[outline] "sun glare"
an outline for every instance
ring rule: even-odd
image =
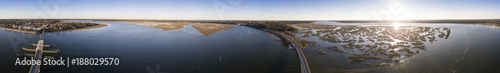
[[[392,23],[392,25],[396,31],[397,30],[399,29],[399,26],[401,26],[401,23],[397,22],[393,22],[395,23]]]
[[[398,42],[402,42],[403,41],[396,39],[392,39],[395,41],[393,42],[388,42],[392,45],[397,45]]]

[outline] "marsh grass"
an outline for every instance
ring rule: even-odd
[[[425,49],[425,42],[431,42],[431,43],[440,39],[447,39],[450,34],[450,28],[432,27],[410,26],[400,26],[396,29],[395,27],[391,26],[369,26],[347,25],[324,25],[309,23],[303,23],[301,24],[294,24],[291,25],[299,29],[296,34],[300,37],[304,38],[315,37],[319,38],[319,40],[327,41],[331,43],[336,43],[340,44],[341,48],[337,47],[338,46],[326,47],[330,51],[337,51],[343,53],[347,56],[347,59],[350,59],[352,63],[364,62],[366,60],[380,60],[394,62],[399,62],[402,56],[406,56],[410,57],[415,55]],[[384,64],[379,64],[376,66],[384,66],[390,63]],[[419,48],[417,49],[411,49],[413,48]]]
[[[392,63],[381,63],[376,66],[378,67],[386,66],[393,65],[393,63]]]
[[[218,24],[206,23],[202,23],[204,24],[198,24],[191,26],[195,28],[203,34],[207,36],[209,36],[211,34],[222,31],[223,30],[225,30],[230,29],[235,27],[234,25]]]
[[[116,21],[118,22],[127,23],[139,25],[149,27],[157,28],[162,29],[166,31],[167,30],[172,30],[181,29],[185,27],[185,25],[195,24],[197,23],[183,22],[163,22],[147,21]]]
[[[320,50],[320,54],[325,55],[328,53],[321,51]]]
[[[164,23],[166,24],[151,25],[142,25],[144,26],[156,28],[158,28],[162,29],[166,31],[167,30],[172,30],[181,29],[185,27],[185,25],[195,24],[193,23]]]

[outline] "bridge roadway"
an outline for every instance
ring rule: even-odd
[[[43,56],[42,55],[44,40],[45,30],[42,30],[41,37],[40,35],[40,40],[38,42],[36,49],[35,57],[34,60],[39,60],[40,62]],[[29,73],[39,73],[40,71],[40,65],[35,65],[37,64],[33,65],[32,65],[30,69]]]
[[[279,34],[279,36],[281,36],[285,38],[286,40],[290,42],[293,48],[295,48],[299,58],[301,67],[301,73],[310,73],[310,70],[306,59],[305,56],[304,56],[302,51],[297,42],[293,41],[295,40],[285,34],[278,32],[266,29],[262,29],[265,31],[268,31],[274,33]]]

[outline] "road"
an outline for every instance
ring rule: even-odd
[[[42,35],[41,33],[40,39],[37,44],[35,56],[34,60],[36,60],[41,61],[41,60],[43,56],[42,57],[43,49],[44,39],[44,35],[45,33],[43,29],[42,31]],[[30,70],[29,73],[39,73],[40,65],[32,65]]]
[[[296,49],[300,62],[301,66],[301,73],[310,73],[310,70],[306,59],[302,51],[297,42],[295,42],[293,38],[290,37],[285,34],[270,30],[266,29],[263,29],[264,31],[268,31],[273,33],[280,34],[278,35],[284,37],[287,41],[291,42],[292,47]]]

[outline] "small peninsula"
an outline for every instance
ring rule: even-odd
[[[32,20],[26,19],[19,19],[17,20],[13,19],[11,20],[0,20],[0,28],[4,29],[5,30],[15,31],[19,32],[36,34],[42,32],[42,29],[45,28],[45,31],[48,32],[59,32],[72,31],[97,28],[108,26],[104,24],[90,23],[74,22],[61,20],[41,19]]]

